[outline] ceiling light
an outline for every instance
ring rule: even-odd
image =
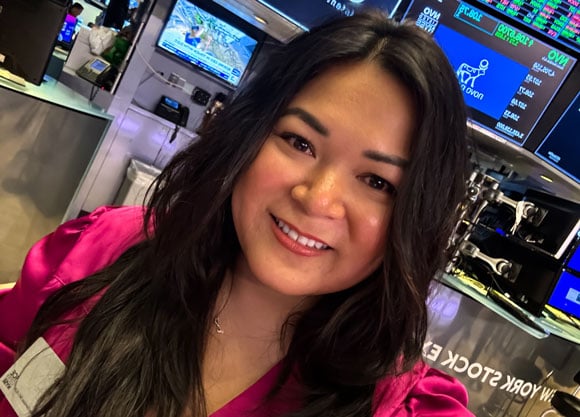
[[[540,175],[541,178],[546,181],[552,183],[553,181],[552,179],[544,175]]]

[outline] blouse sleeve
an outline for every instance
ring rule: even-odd
[[[99,270],[112,262],[127,248],[138,242],[142,221],[141,210],[134,207],[128,208],[100,207],[88,215],[65,223],[33,245],[27,255],[22,268],[20,277],[11,290],[0,292],[0,376],[13,364],[17,344],[23,340],[39,308],[50,295],[68,283],[81,279]]]
[[[436,369],[430,368],[426,373],[424,377],[420,379],[410,392],[404,403],[392,417],[473,417],[473,414],[467,409],[468,397],[466,389],[458,380]]]
[[[466,389],[458,380],[438,370],[432,368],[420,361],[412,370],[403,374],[380,381],[375,392],[375,410],[374,417],[473,417],[472,413],[467,409],[468,398]]]

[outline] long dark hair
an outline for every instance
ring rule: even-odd
[[[148,409],[161,417],[177,417],[187,410],[197,417],[206,415],[201,374],[209,321],[226,272],[239,254],[239,244],[231,221],[231,193],[237,178],[249,167],[282,112],[303,85],[333,65],[366,60],[377,64],[399,79],[414,98],[416,123],[411,152],[411,161],[397,195],[383,265],[353,288],[321,297],[318,303],[292,321],[292,335],[278,387],[295,370],[303,389],[302,408],[290,414],[295,417],[328,415],[339,417],[372,415],[373,389],[380,378],[408,370],[419,358],[427,327],[426,301],[430,281],[442,263],[446,243],[455,221],[455,208],[463,193],[467,165],[465,116],[462,96],[452,68],[430,36],[409,22],[399,24],[376,12],[337,20],[298,38],[270,56],[248,84],[240,90],[202,133],[201,139],[174,157],[158,178],[144,222],[154,227],[148,239],[129,250],[107,269],[62,289],[43,305],[28,335],[27,346],[74,306],[103,290],[102,298],[80,323],[65,374],[48,393],[34,416],[82,417],[142,417]]]

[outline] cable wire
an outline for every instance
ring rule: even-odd
[[[153,76],[154,76],[166,84],[180,89],[182,91],[183,87],[175,83],[173,83],[169,81],[160,75],[160,71],[159,71],[153,67],[150,63],[144,56],[138,46],[136,44],[135,49],[143,62],[144,62],[147,68],[152,72]]]

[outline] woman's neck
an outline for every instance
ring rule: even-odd
[[[238,395],[254,383],[286,355],[287,348],[292,336],[292,325],[288,326],[281,339],[281,331],[289,315],[294,313],[298,314],[309,306],[312,300],[304,297],[290,297],[280,294],[261,284],[242,263],[238,263],[237,267],[226,275],[223,286],[217,300],[213,317],[218,323],[211,328],[203,363],[203,382],[208,412],[213,412]]]
[[[264,285],[252,275],[243,262],[238,262],[235,270],[227,276],[217,302],[215,316],[217,323],[223,332],[238,337],[245,337],[270,341],[280,340],[281,331],[289,316],[293,314],[299,314],[311,305],[314,300],[310,297],[298,296],[289,296],[279,293]],[[287,342],[291,336],[291,325],[285,334]]]

